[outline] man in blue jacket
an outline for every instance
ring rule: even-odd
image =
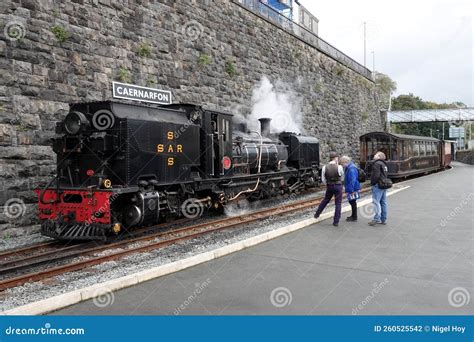
[[[360,192],[361,187],[359,181],[359,172],[357,167],[352,161],[350,157],[346,156],[342,156],[340,159],[340,163],[344,168],[344,176],[345,174],[344,182],[345,190],[349,204],[351,205],[352,215],[346,218],[346,221],[357,221],[357,199],[360,198]]]

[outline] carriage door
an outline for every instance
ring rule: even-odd
[[[214,140],[214,175],[217,177],[224,176],[227,172],[231,170],[232,158],[232,116],[227,114],[217,113],[213,114]]]

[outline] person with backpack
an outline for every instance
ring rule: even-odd
[[[344,171],[342,166],[338,164],[338,157],[335,152],[331,152],[329,155],[330,162],[322,168],[321,179],[323,184],[326,184],[326,192],[323,201],[319,205],[313,218],[318,218],[327,205],[331,200],[334,195],[335,198],[335,212],[333,222],[333,226],[337,227],[341,216],[342,194],[342,182],[344,178]]]
[[[385,225],[387,221],[387,212],[388,206],[386,193],[388,188],[392,187],[392,181],[388,177],[388,169],[387,165],[385,161],[386,157],[384,153],[379,150],[374,156],[374,161],[371,172],[372,200],[374,205],[375,213],[374,217],[372,221],[368,223],[370,226],[374,226],[378,224],[382,224]]]
[[[345,221],[357,221],[357,201],[360,197],[360,192],[361,188],[360,183],[360,176],[358,167],[353,162],[350,157],[346,156],[342,156],[340,159],[340,163],[344,168],[345,179],[344,180],[344,185],[347,198],[348,201],[351,206],[352,213],[351,216],[347,217]]]

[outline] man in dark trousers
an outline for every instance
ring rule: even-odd
[[[378,224],[382,224],[385,225],[387,220],[387,197],[386,195],[387,189],[380,189],[378,184],[381,179],[386,179],[388,174],[388,169],[387,165],[385,161],[386,157],[383,152],[380,151],[375,154],[373,159],[375,160],[372,167],[371,174],[372,198],[374,206],[375,213],[374,217],[372,221],[368,223],[370,226],[374,226]]]
[[[338,157],[335,152],[331,152],[329,156],[330,161],[327,165],[323,166],[321,177],[323,184],[327,184],[325,196],[323,200],[318,207],[316,213],[314,214],[314,218],[318,218],[327,205],[331,200],[334,195],[335,199],[335,211],[333,223],[333,226],[337,227],[341,216],[342,190],[342,184],[344,177],[344,173],[342,165],[338,165]]]

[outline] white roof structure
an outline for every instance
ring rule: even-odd
[[[387,112],[387,121],[396,123],[415,122],[429,122],[438,121],[453,122],[474,121],[474,108],[457,108],[455,109],[440,109],[397,111],[391,111]]]

